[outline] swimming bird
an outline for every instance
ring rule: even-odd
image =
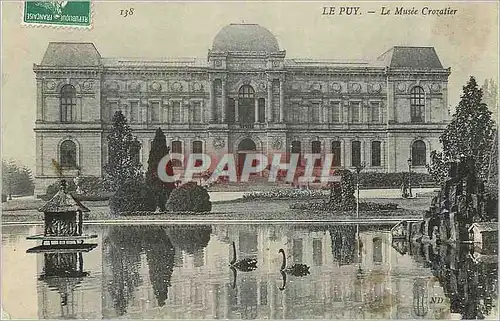
[[[280,271],[283,272],[299,277],[308,275],[310,274],[309,270],[309,266],[305,264],[298,263],[288,267],[286,265],[286,258],[285,253],[283,249],[280,249],[278,253],[280,253],[283,255],[283,259]]]
[[[238,260],[237,261],[236,252],[236,247],[234,242],[232,242],[233,252],[233,258],[230,263],[230,266],[234,268],[243,272],[254,271],[257,267],[257,260],[253,258],[246,258]]]

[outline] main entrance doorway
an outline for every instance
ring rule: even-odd
[[[254,141],[252,139],[246,138],[241,141],[238,145],[237,152],[237,176],[240,177],[242,172],[246,157],[246,154],[251,153],[255,153],[256,149],[256,145]]]

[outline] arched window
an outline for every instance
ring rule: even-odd
[[[425,97],[425,93],[423,88],[419,86],[415,86],[417,87],[412,88],[410,92],[410,98],[411,118],[411,122],[423,122],[424,120]]]
[[[425,166],[426,164],[426,147],[425,143],[421,140],[418,140],[413,143],[412,148],[412,166]]]
[[[171,153],[182,154],[182,142],[180,141],[173,141],[171,145],[172,146],[171,151]],[[177,159],[173,159],[172,162],[172,166],[177,167],[182,167],[182,161],[181,161]]]
[[[313,141],[311,146],[312,154],[321,154],[321,142],[319,141]],[[321,159],[316,159],[314,165],[315,166],[321,166]]]
[[[249,85],[244,85],[240,87],[238,94],[238,121],[243,125],[247,125],[254,124],[257,119],[255,119],[255,92],[253,88]]]
[[[333,166],[341,166],[341,142],[339,141],[333,141],[331,144],[331,150],[333,156],[332,165]]]
[[[60,165],[64,168],[68,168],[72,169],[77,167],[77,147],[75,143],[70,140],[66,140],[61,143],[60,148]]]
[[[359,141],[354,141],[352,142],[351,155],[351,165],[354,166],[360,166],[361,164],[361,142]]]
[[[373,141],[371,144],[371,166],[381,166],[381,142],[377,141]]]
[[[62,87],[60,93],[60,104],[61,122],[71,122],[76,120],[76,90],[74,86],[67,84]]]
[[[239,98],[254,98],[255,91],[254,90],[251,85],[243,85],[240,89],[238,95]]]

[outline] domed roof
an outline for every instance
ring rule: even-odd
[[[213,43],[212,50],[225,52],[230,51],[248,51],[279,52],[279,46],[276,38],[269,30],[257,24],[230,24],[230,25],[223,27],[215,37]]]

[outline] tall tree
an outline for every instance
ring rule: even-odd
[[[498,87],[494,80],[491,78],[487,79],[485,79],[483,86],[482,85],[483,97],[482,102],[486,104],[488,108],[492,113],[492,117],[495,122],[498,122]]]
[[[174,183],[163,182],[158,175],[158,164],[163,157],[169,154],[170,150],[166,143],[166,138],[160,127],[156,131],[154,140],[152,142],[148,160],[148,169],[146,173],[146,183],[153,192],[155,196],[157,206],[161,211],[165,211],[165,206],[171,192],[175,187]],[[173,172],[171,162],[168,162],[166,170],[170,176]]]
[[[34,183],[33,176],[30,169],[25,166],[19,165],[13,161],[8,161],[2,160],[2,192],[7,195],[33,195],[34,191]]]
[[[468,82],[463,88],[463,94],[450,123],[440,137],[440,141],[442,144],[442,152],[433,151],[431,155],[431,164],[428,169],[437,181],[443,182],[446,177],[446,163],[456,161],[463,157],[473,157],[475,165],[475,170],[477,177],[483,180],[487,179],[490,161],[491,147],[493,143],[494,135],[494,124],[491,117],[491,113],[486,104],[482,102],[483,95],[482,90],[478,88],[475,78],[471,76]]]
[[[132,132],[124,116],[121,111],[116,111],[112,120],[113,124],[111,132],[107,137],[109,155],[108,156],[108,162],[104,167],[104,175],[106,187],[111,191],[116,191],[119,187],[123,185],[126,180],[141,175],[141,164],[137,160],[136,154],[140,148],[140,143],[137,139],[133,137]]]

